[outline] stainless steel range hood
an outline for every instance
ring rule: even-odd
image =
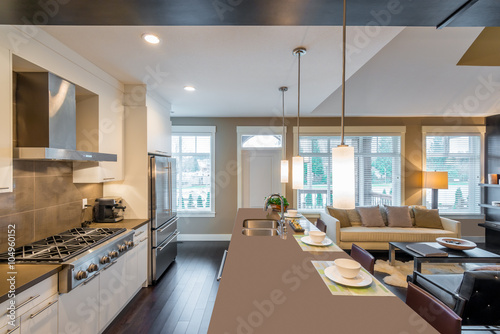
[[[14,158],[28,160],[58,160],[81,161],[117,161],[117,155],[104,153],[76,151],[76,108],[75,85],[51,73],[41,72],[17,73],[16,90],[16,120],[17,144],[14,150]]]

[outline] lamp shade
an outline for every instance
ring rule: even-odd
[[[281,183],[288,183],[289,179],[289,165],[288,160],[281,160]]]
[[[304,183],[304,161],[303,157],[299,156],[296,156],[292,158],[292,178],[293,176],[292,184],[292,188],[295,189],[303,189]]]
[[[448,189],[448,172],[427,171],[423,171],[423,188],[438,189]]]
[[[351,147],[343,145],[339,145],[338,147],[332,149],[332,187],[333,207],[341,209],[355,209],[355,180],[354,151],[354,147]]]

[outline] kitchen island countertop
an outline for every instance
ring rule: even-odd
[[[15,282],[16,289],[15,294],[17,295],[21,292],[33,286],[47,278],[57,273],[62,269],[62,265],[54,264],[55,265],[41,264],[15,264],[15,275],[7,274],[11,271],[8,264],[2,263],[0,266],[0,303],[7,301],[10,288],[10,283],[6,280],[12,276],[15,276]]]
[[[396,296],[333,295],[312,264],[310,260],[327,261],[350,257],[344,252],[309,252],[303,251],[293,236],[293,230],[289,227],[286,241],[277,237],[260,236],[249,237],[242,234],[242,224],[245,219],[260,219],[269,218],[262,209],[239,209],[236,218],[225,264],[209,328],[208,334],[259,333],[364,333],[383,334],[438,333],[430,325]]]

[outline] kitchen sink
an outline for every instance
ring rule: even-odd
[[[273,228],[255,228],[247,229],[249,228],[246,228],[242,229],[242,234],[246,236],[279,236],[278,230]]]
[[[275,229],[279,227],[279,223],[277,220],[267,219],[247,219],[243,221],[243,228],[252,229],[257,228],[262,229],[260,228],[271,229]]]

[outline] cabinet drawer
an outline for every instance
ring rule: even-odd
[[[44,301],[51,296],[58,293],[58,275],[52,275],[52,276],[16,295],[14,300],[16,309],[15,312],[16,317],[19,317],[26,312]],[[10,304],[10,300],[7,300],[0,305],[1,312],[0,323],[0,328],[6,325],[9,319],[6,317],[8,311],[7,308]]]
[[[21,317],[21,334],[36,334],[57,333],[58,319],[58,295],[56,294],[29,310],[23,315]]]
[[[135,230],[134,237],[133,242],[134,240],[134,245],[139,245],[139,243],[143,242],[147,242],[147,238],[149,237],[149,223],[146,224]]]

